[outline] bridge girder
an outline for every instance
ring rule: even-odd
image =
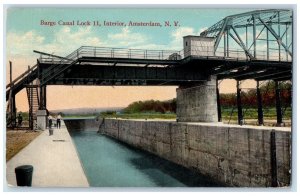
[[[293,18],[291,10],[277,9],[270,9],[266,10],[259,10],[228,16],[226,17],[209,28],[200,33],[200,37],[215,37],[214,53],[217,53],[224,49],[224,56],[231,54],[231,56],[238,55],[244,55],[250,59],[260,59],[264,58],[266,60],[273,59],[277,59],[280,61],[291,61],[293,56],[292,51],[292,32]],[[240,50],[244,51],[244,54],[234,53],[235,50]],[[222,38],[228,45],[220,45]],[[230,39],[225,35],[230,35]],[[252,33],[248,31],[252,29]],[[233,31],[233,34],[230,32]]]

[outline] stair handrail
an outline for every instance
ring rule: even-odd
[[[37,68],[37,64],[34,65],[34,66],[29,69],[28,69],[22,74],[15,79],[10,83],[6,85],[6,89],[12,86],[13,85],[19,80],[25,77],[27,77],[27,75],[33,71],[34,71],[35,68]]]
[[[44,74],[43,72],[43,78],[47,77],[52,74],[51,72],[58,67],[64,64],[64,61],[70,61],[71,63],[71,64],[76,61],[80,57],[81,53],[81,51],[83,47],[81,45],[81,47],[71,53],[65,57],[60,57],[61,59],[61,61],[57,64],[54,66],[49,67],[45,72]],[[57,56],[55,55],[55,57],[59,57]]]

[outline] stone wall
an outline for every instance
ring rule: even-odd
[[[91,119],[63,119],[66,126],[69,132],[70,131],[84,131],[82,130],[89,131],[101,131],[100,129],[104,122],[103,119],[89,118]]]
[[[268,187],[272,185],[271,152],[271,136],[272,128],[226,125],[202,123],[180,123],[165,121],[154,121],[124,120],[106,119],[103,128],[104,133],[128,144],[155,154],[166,159],[189,168],[196,170],[201,173],[209,176],[219,182],[227,184],[229,186],[254,187]],[[275,131],[276,146],[277,180],[280,186],[286,186],[290,185],[290,152],[291,134],[289,130],[279,130],[277,127]]]

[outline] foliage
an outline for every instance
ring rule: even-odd
[[[260,86],[260,92],[262,97],[262,101],[263,107],[275,107],[276,103],[275,92],[275,81],[271,81],[266,84]],[[241,99],[243,107],[257,107],[257,95],[256,97],[257,92],[256,89],[244,90],[242,88],[241,95]],[[292,85],[289,81],[285,83],[281,83],[280,86],[281,91],[280,96],[282,102],[282,106],[285,107],[291,106],[292,97],[291,92]],[[236,93],[232,93],[228,94],[220,94],[220,98],[221,106],[226,107],[231,107],[236,105]]]
[[[176,99],[171,99],[173,100],[163,101],[154,100],[140,101],[134,102],[132,103],[122,111],[127,114],[133,113],[137,113],[154,112],[165,114],[163,113],[175,113],[176,111]]]

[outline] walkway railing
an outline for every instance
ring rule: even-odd
[[[168,50],[148,50],[138,49],[116,48],[98,47],[82,46],[66,57],[64,58],[66,59],[50,58],[49,56],[41,55],[40,62],[49,63],[58,63],[60,64],[66,62],[67,64],[68,60],[67,59],[73,60],[77,58],[88,57],[117,58],[134,59],[138,59],[161,60],[179,60],[183,58],[183,54],[181,53],[184,51]]]
[[[250,60],[250,57],[246,55],[244,50],[235,49],[231,49],[225,52],[227,54],[224,54],[224,48],[219,47],[215,53],[211,46],[200,46],[193,50],[151,50],[137,49],[119,48],[97,47],[86,46],[82,46],[73,52],[69,55],[62,59],[41,55],[40,62],[46,63],[59,64],[69,63],[75,60],[83,57],[108,58],[138,59],[159,60],[180,60],[186,57],[190,56],[218,58],[226,59],[241,60]],[[293,59],[288,55],[282,55],[279,59],[278,51],[270,52],[268,55],[266,51],[260,51],[256,50],[256,60],[275,61],[285,61],[289,62]]]

